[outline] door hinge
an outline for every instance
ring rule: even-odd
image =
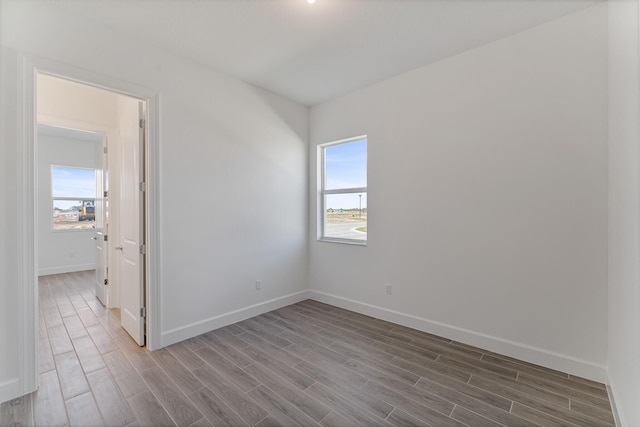
[[[146,182],[141,182],[140,185],[140,190],[141,192],[145,192],[146,190]]]
[[[146,245],[142,244],[144,245],[140,245],[140,254],[146,254]]]
[[[141,129],[144,128],[144,123],[145,123],[144,119],[139,119],[139,126]]]
[[[108,241],[108,235],[104,235],[103,237],[103,241],[106,241],[104,242]]]
[[[104,191],[103,196],[105,198],[109,197],[108,196],[108,191]]]
[[[108,285],[108,279],[104,279],[104,285]]]
[[[145,318],[146,318],[146,307],[142,307],[140,310],[140,317]]]
[[[103,147],[103,153],[106,154],[108,153],[108,151],[107,147]]]

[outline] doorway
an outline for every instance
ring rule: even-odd
[[[64,212],[74,228],[61,228],[56,220],[50,230],[41,219],[36,231],[38,245],[38,271],[42,275],[41,266],[51,262],[43,244],[45,236],[58,238],[57,252],[75,254],[74,248],[85,248],[78,251],[93,261],[92,265],[95,272],[94,286],[96,296],[107,308],[118,309],[121,325],[138,345],[145,346],[146,288],[145,193],[146,187],[145,164],[145,147],[147,102],[141,99],[89,85],[42,73],[36,75],[36,115],[38,123],[36,138],[36,157],[39,163],[40,180],[51,170],[67,176],[80,176],[89,169],[78,169],[71,166],[52,166],[45,154],[51,151],[56,153],[58,163],[67,164],[81,151],[94,153],[91,160],[94,164],[93,198],[85,194],[81,200],[71,201],[72,195],[64,193],[68,200],[62,200],[60,193],[53,204],[42,203],[44,197],[39,194],[37,208],[37,218],[47,218]],[[81,147],[82,143],[73,145],[69,139],[79,140],[81,134],[103,135],[90,149]],[[57,150],[52,150],[39,130],[45,127],[58,130]],[[68,273],[80,270],[78,266],[63,259],[56,266],[56,273]],[[53,198],[64,181],[59,177],[59,185],[40,185],[38,193],[45,193],[51,187]],[[87,227],[87,220],[92,220],[93,228]],[[61,210],[62,204],[75,204]],[[73,182],[69,181],[67,187],[74,188]],[[91,265],[85,261],[81,266]]]
[[[16,165],[19,186],[17,207],[21,213],[16,224],[19,237],[16,250],[19,263],[19,302],[16,312],[18,343],[18,376],[4,395],[9,398],[24,395],[37,389],[40,382],[38,374],[38,320],[40,316],[37,291],[38,275],[37,267],[38,263],[37,222],[36,218],[37,206],[37,116],[36,99],[38,74],[47,75],[129,96],[147,102],[145,130],[145,167],[144,172],[146,187],[144,200],[145,208],[145,227],[146,261],[145,265],[146,349],[153,350],[162,348],[162,339],[160,326],[161,310],[161,278],[160,259],[159,176],[160,166],[158,133],[159,123],[159,94],[149,87],[44,58],[30,55],[21,55],[17,66],[19,76],[16,147],[18,157]]]

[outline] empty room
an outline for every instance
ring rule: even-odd
[[[73,0],[0,0],[0,425],[71,426],[593,426],[640,426],[640,0],[157,0],[141,1]]]

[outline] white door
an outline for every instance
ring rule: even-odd
[[[96,268],[96,273],[95,290],[96,296],[103,305],[107,305],[106,299],[107,295],[105,285],[107,285],[108,275],[108,239],[107,232],[108,228],[107,199],[108,184],[107,175],[107,160],[106,151],[107,143],[106,136],[103,136],[102,143],[96,149],[96,191],[94,207],[96,234],[93,238],[96,242],[95,252]]]
[[[144,345],[145,341],[144,327],[145,321],[143,310],[145,304],[144,291],[144,208],[144,188],[142,184],[144,175],[144,115],[141,102],[132,98],[123,97],[119,103],[121,158],[120,216],[119,220],[121,245],[120,263],[121,281],[121,325],[140,346]]]

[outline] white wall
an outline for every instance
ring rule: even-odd
[[[51,195],[51,166],[65,166],[95,169],[96,165],[96,150],[101,147],[102,138],[100,134],[72,131],[61,132],[56,129],[46,126],[38,126],[38,234],[38,274],[43,275],[95,269],[95,242],[90,238],[96,235],[93,229],[79,230],[55,231],[52,228],[52,219],[53,209]]]
[[[25,52],[158,91],[160,101],[160,237],[162,245],[159,262],[162,277],[161,302],[162,345],[166,345],[234,320],[305,298],[307,286],[308,215],[307,202],[308,174],[307,165],[308,109],[140,41],[137,35],[130,38],[97,22],[80,21],[62,14],[64,9],[45,2],[3,2],[0,17],[0,41],[10,49],[1,51],[2,74],[3,164],[2,196],[1,229],[8,231],[7,239],[2,239],[2,295],[0,319],[20,319],[22,303],[19,299],[22,254],[11,252],[24,235],[13,226],[20,213],[15,205],[18,178],[16,168],[11,163],[16,157],[18,123],[15,119],[18,60]],[[8,361],[0,366],[0,386],[20,376],[17,362],[20,339],[13,330],[0,329],[0,355]],[[13,395],[8,388],[1,388],[0,401]],[[255,291],[255,279],[262,279],[262,291]]]
[[[368,245],[364,247],[310,241],[310,283],[312,297],[572,373],[605,381],[607,318],[607,131],[606,6],[599,5],[499,41],[413,71],[312,108],[310,116],[310,175],[314,181],[317,171],[316,145],[362,134],[368,134]],[[315,236],[317,199],[311,196],[311,236]],[[385,295],[385,283],[394,284],[393,296]],[[316,182],[310,183],[311,195],[317,195]]]
[[[640,76],[639,51],[639,0],[615,0],[609,2],[609,262],[608,370],[610,383],[623,426],[640,426],[640,243],[639,239],[640,223],[640,199],[639,150],[640,136],[639,123],[640,113],[638,80]]]

